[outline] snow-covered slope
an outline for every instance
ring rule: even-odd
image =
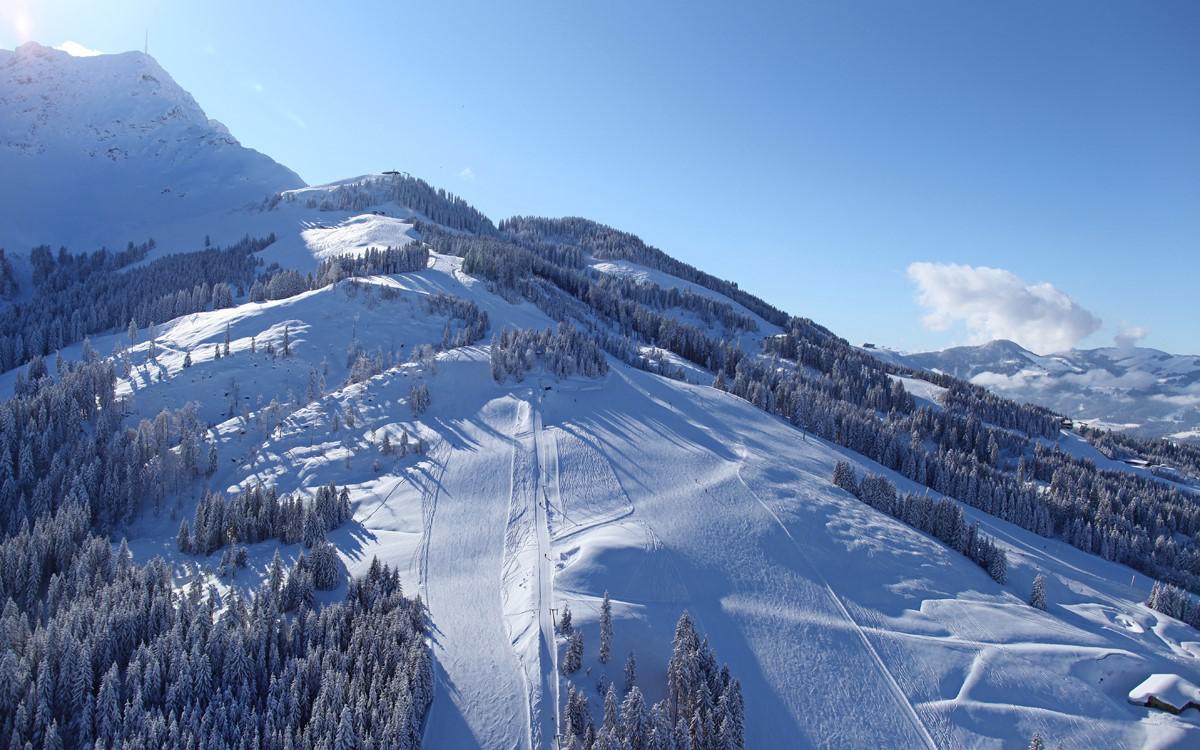
[[[674,623],[685,609],[743,687],[747,747],[1025,747],[1034,733],[1065,747],[1194,747],[1200,740],[1200,716],[1163,714],[1128,701],[1129,692],[1154,674],[1197,675],[1200,634],[1142,604],[1152,582],[1133,570],[966,508],[1009,555],[1004,585],[939,541],[873,509],[830,482],[836,461],[887,475],[903,492],[927,491],[857,454],[819,439],[710,384],[712,374],[693,361],[683,383],[610,360],[605,376],[556,378],[539,365],[519,380],[493,378],[490,335],[505,328],[546,328],[557,323],[543,309],[464,271],[466,259],[434,252],[423,271],[347,279],[282,299],[209,310],[166,321],[131,344],[124,329],[92,336],[92,350],[121,360],[117,394],[128,398],[128,424],[192,402],[216,449],[214,469],[122,528],[138,561],[163,556],[181,588],[197,578],[225,595],[232,588],[256,590],[276,549],[292,561],[305,549],[272,541],[249,545],[249,567],[227,578],[214,575],[215,558],[179,551],[175,533],[208,489],[232,493],[260,482],[287,492],[311,493],[330,482],[348,489],[354,518],[328,534],[350,574],[363,573],[375,557],[400,569],[406,592],[420,594],[429,612],[437,691],[423,734],[428,748],[553,748],[568,683],[587,693],[597,722],[603,701],[596,684],[621,681],[625,657],[637,653],[639,684],[650,702],[663,698]],[[193,248],[210,231],[215,242],[274,232],[278,240],[260,253],[265,263],[311,272],[321,259],[422,240],[415,221],[432,221],[454,232],[496,228],[456,199],[396,177],[368,176],[319,187],[288,190],[248,209],[214,193],[211,201],[143,188],[191,207],[108,221],[91,214],[64,229],[85,235],[154,227],[162,252]],[[193,177],[233,171],[270,193],[299,183],[224,137],[148,58],[135,54],[107,57],[117,92],[130,80],[168,94],[140,93],[109,111],[100,100],[88,104],[108,126],[79,129],[33,99],[14,107],[10,85],[0,90],[4,132],[36,134],[7,140],[4,159],[46,160],[47,180],[71,181],[66,158],[96,160],[77,189],[94,189],[142,158],[160,179],[175,154],[195,156]],[[638,263],[591,258],[581,261],[587,273],[616,275],[717,300],[756,320],[736,333],[672,306],[662,313],[715,339],[736,340],[753,358],[761,338],[783,330],[711,289]],[[78,101],[92,101],[80,82],[102,74],[36,46],[0,55],[16,86],[39,86],[64,70]],[[471,304],[491,322],[489,334],[471,345],[439,348],[455,325],[442,296]],[[1034,367],[1070,374],[1071,364],[1002,347],[964,359],[1012,375]],[[567,677],[558,668],[565,644],[552,627],[566,605],[585,636],[584,668]],[[600,601],[610,593],[615,622],[612,660],[597,658]],[[123,155],[81,155],[74,147],[86,139],[132,145]],[[943,389],[916,379],[899,379],[921,403],[936,406]],[[1047,610],[1025,604],[1038,573],[1047,577]],[[411,401],[416,384],[427,386],[432,402],[422,414]],[[0,374],[0,395],[13,394],[18,372]],[[83,343],[58,352],[68,362],[85,356]],[[46,70],[25,84],[12,69]],[[52,205],[44,185],[30,203]],[[415,441],[416,452],[384,450]],[[355,369],[365,357],[380,371]]]
[[[156,227],[228,211],[278,191],[304,185],[296,174],[260,153],[242,146],[221,123],[208,118],[195,101],[150,56],[136,52],[80,58],[30,42],[13,51],[0,50],[0,172],[7,177],[0,186],[0,202],[7,218],[0,225],[0,245],[11,255],[21,255],[37,244],[65,245],[75,252],[90,251],[100,246],[123,247],[127,241],[144,241]]]
[[[1068,351],[1045,356],[1037,355],[1010,341],[996,341],[980,346],[957,347],[942,351],[903,355],[891,354],[890,359],[913,367],[947,373],[988,388],[1005,397],[1042,405],[1080,421],[1148,437],[1170,437],[1194,440],[1200,429],[1200,356],[1174,355],[1148,348],[1107,348]]]
[[[351,573],[364,571],[374,555],[401,568],[408,591],[419,591],[431,610],[438,689],[425,736],[429,747],[547,747],[568,680],[555,670],[559,648],[544,618],[567,603],[586,637],[585,670],[571,677],[600,706],[593,687],[604,675],[618,682],[626,653],[637,652],[641,685],[652,701],[662,697],[673,624],[685,608],[744,687],[747,747],[1021,747],[1034,732],[1069,746],[1186,746],[1199,735],[1196,719],[1154,714],[1127,701],[1127,692],[1152,673],[1194,674],[1200,651],[1195,632],[1140,605],[1151,582],[1127,569],[968,510],[1010,552],[1010,579],[1004,587],[945,547],[830,485],[833,462],[846,457],[873,471],[860,457],[813,438],[724,392],[656,377],[616,363],[606,378],[556,380],[538,371],[505,385],[492,381],[486,347],[458,348],[345,387],[343,357],[352,319],[363,346],[403,351],[439,338],[443,320],[424,311],[421,300],[431,293],[454,293],[486,309],[495,327],[549,325],[540,311],[499,298],[461,272],[459,259],[435,256],[429,271],[365,280],[375,290],[351,292],[346,283],[287,300],[198,314],[162,327],[157,364],[134,368],[136,415],[152,416],[163,406],[198,399],[219,440],[220,464],[210,486],[232,490],[261,479],[290,492],[333,482],[350,487],[355,521],[332,534]],[[183,578],[205,558],[179,554],[172,545],[177,518],[191,516],[194,498],[183,495],[171,514],[150,515],[129,531],[138,558],[166,554]],[[271,399],[302,390],[308,373],[326,367],[327,393],[263,432],[258,416]],[[614,659],[604,666],[595,657],[599,600],[607,590],[615,602]],[[422,438],[424,454],[396,457],[379,452],[384,433],[395,443],[401,432]],[[237,581],[249,588],[263,575],[275,543],[252,545],[252,566]],[[222,341],[227,323],[233,338],[230,357],[197,356],[189,369],[180,365],[184,346],[200,352]],[[1049,577],[1049,611],[1034,610],[1023,601],[1038,572]],[[406,401],[413,382],[425,382],[433,393],[430,411],[415,418]],[[274,360],[261,349],[268,340],[280,345],[283,325],[290,326],[293,356]],[[232,383],[250,409],[249,419],[224,417]]]

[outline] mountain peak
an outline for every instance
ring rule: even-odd
[[[208,117],[195,100],[151,56],[139,51],[80,57],[30,41],[11,51],[0,51],[0,171],[23,176],[0,187],[0,199],[16,219],[0,228],[0,245],[19,255],[38,244],[66,245],[72,250],[90,250],[102,244],[118,245],[147,239],[146,229],[164,221],[225,211],[304,184],[295,173],[256,151],[243,147],[224,125]]]

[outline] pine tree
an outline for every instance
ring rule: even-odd
[[[610,656],[613,633],[613,629],[611,607],[611,602],[607,589],[604,594],[601,606],[600,621],[600,636],[598,656],[599,660],[602,664],[607,664]]]
[[[987,569],[990,576],[998,583],[1003,584],[1007,582],[1007,559],[1005,551],[998,547],[994,547],[992,553],[990,561]]]
[[[571,674],[578,671],[582,665],[583,650],[584,646],[582,632],[576,629],[569,637],[566,652],[561,664],[561,671],[565,674]]]
[[[860,492],[854,470],[848,461],[838,461],[835,465],[833,475],[833,484],[857,496]]]
[[[570,636],[573,631],[572,615],[568,604],[564,603],[558,623],[558,633],[563,636]]]
[[[635,653],[631,651],[628,656],[624,672],[624,693],[627,694],[636,686],[637,670]]]
[[[607,689],[604,699],[603,712],[603,721],[602,728],[607,733],[611,733],[618,727],[620,719],[616,694],[612,685],[610,684]]]
[[[192,545],[188,522],[186,518],[181,520],[180,526],[177,537],[177,547],[182,553],[189,554],[192,552]]]
[[[621,733],[626,747],[632,750],[646,750],[649,730],[647,713],[644,700],[640,689],[634,685],[621,704]]]
[[[1046,604],[1045,576],[1039,573],[1034,578],[1030,601],[1030,605],[1039,609],[1046,610]]]
[[[352,713],[349,706],[344,706],[342,710],[336,734],[334,746],[335,750],[356,750],[358,746],[358,740],[355,732]]]
[[[1039,732],[1035,732],[1029,744],[1029,750],[1045,750],[1045,744]]]

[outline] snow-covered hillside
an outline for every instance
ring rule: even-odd
[[[186,275],[152,308],[192,311],[87,331],[81,314],[50,322],[60,350],[0,330],[8,354],[27,364],[0,374],[0,592],[20,600],[0,613],[13,659],[0,659],[0,708],[0,728],[23,746],[61,716],[68,736],[168,736],[260,721],[257,710],[308,725],[302,738],[392,737],[379,746],[413,746],[379,711],[401,681],[405,698],[421,693],[420,660],[385,662],[389,634],[360,611],[354,633],[307,608],[374,597],[350,577],[375,575],[384,562],[425,609],[433,676],[432,705],[390,705],[429,748],[560,748],[570,692],[587,697],[586,718],[612,747],[649,748],[627,721],[659,722],[689,681],[698,684],[695,713],[653,730],[666,748],[771,748],[1023,748],[1037,734],[1051,747],[1184,748],[1200,745],[1200,713],[1158,711],[1148,689],[1200,682],[1200,618],[1138,569],[1194,589],[1199,518],[1190,490],[1115,465],[1045,410],[1025,409],[962,383],[882,367],[817,324],[787,314],[628,235],[581,219],[521,219],[497,225],[461,200],[404,175],[369,175],[324,186],[295,188],[285,175],[253,205],[146,217],[159,246],[131,267],[98,270],[100,283],[162,265],[163,255],[251,235],[275,240],[245,251],[251,275],[201,284]],[[135,565],[205,616],[160,635],[160,649],[132,644],[129,633],[165,622],[161,609],[105,600],[103,607],[134,614],[90,632],[63,592],[64,558],[74,575],[109,568],[126,581]],[[339,673],[364,667],[336,652],[279,664],[280,644],[310,639],[318,622],[363,653],[374,682],[347,683]],[[837,464],[891,483],[922,516],[903,520],[832,482]],[[94,73],[39,47],[24,47],[0,65],[61,73],[63,90],[80,91]],[[624,695],[628,656],[650,712],[621,707],[622,729],[605,728],[605,688]],[[77,510],[103,538],[79,557],[49,513]],[[672,646],[684,611],[715,656],[712,664]],[[389,247],[410,250],[417,263],[391,273],[353,264]],[[238,146],[205,139],[196,163],[222,170]],[[127,54],[104,63],[166,81],[147,57]],[[48,109],[41,128],[74,145],[82,137]],[[1000,562],[984,569],[961,551],[994,540]],[[202,117],[185,93],[166,98],[189,129]],[[348,513],[318,514],[312,507],[344,491]],[[47,258],[48,279],[77,273],[72,260]],[[605,596],[611,601],[611,655],[602,659]],[[257,651],[230,646],[241,627],[259,635]],[[230,693],[209,698],[202,686],[229,673]],[[119,227],[91,216],[77,229],[99,235]],[[55,698],[53,674],[72,674],[70,697]],[[287,498],[281,511],[255,495],[268,486]],[[81,291],[78,308],[120,304]],[[30,518],[37,533],[63,534],[56,544],[30,542]],[[104,559],[126,537],[133,560]],[[705,676],[727,665],[716,700]],[[3,117],[24,123],[25,111],[3,100]],[[113,107],[124,123],[153,109]],[[89,718],[66,721],[77,693]],[[173,150],[138,152],[160,168]],[[957,507],[974,526],[941,522]],[[577,638],[559,632],[569,609]]]
[[[363,347],[404,351],[441,336],[442,320],[422,312],[421,298],[432,293],[459,294],[486,309],[496,327],[549,325],[538,311],[508,304],[462,274],[457,259],[438,257],[427,272],[369,279],[358,292],[343,284],[284,301],[201,314],[163,326],[154,368],[135,367],[137,415],[196,398],[219,440],[220,467],[209,484],[230,491],[256,481],[274,482],[282,491],[309,490],[330,482],[351,488],[355,522],[332,535],[351,572],[362,572],[374,556],[397,566],[430,607],[439,682],[425,741],[432,746],[551,747],[555,690],[563,699],[568,679],[555,671],[551,637],[537,619],[567,604],[586,635],[585,673],[570,678],[599,704],[594,688],[603,675],[618,681],[625,654],[636,651],[647,698],[660,699],[674,620],[686,608],[743,685],[748,747],[948,747],[1015,746],[1036,732],[1075,746],[1185,746],[1200,724],[1129,705],[1125,693],[1150,674],[1194,671],[1200,635],[1138,604],[1151,582],[1111,563],[973,512],[1010,552],[1010,584],[1002,586],[938,542],[872,510],[828,482],[835,460],[848,457],[872,471],[880,468],[794,429],[733,396],[632,370],[618,363],[606,378],[557,381],[541,372],[504,385],[492,381],[485,347],[453,350],[342,388],[348,321],[354,321]],[[176,518],[191,516],[193,503],[183,497],[172,515],[149,516],[132,530],[135,556],[167,555],[181,575],[204,561],[173,549]],[[298,392],[326,363],[328,391],[263,435],[256,417],[271,399]],[[614,597],[616,659],[605,666],[595,660],[598,603],[606,590]],[[422,438],[424,454],[400,458],[380,454],[380,440],[404,433]],[[251,546],[252,565],[237,581],[248,588],[264,573],[274,542]],[[1042,613],[1022,601],[1036,572],[1048,576],[1050,607]],[[433,405],[418,419],[405,402],[416,380],[429,384]],[[293,356],[275,359],[261,352],[268,341],[280,347],[283,323],[290,325]],[[251,406],[249,420],[224,418],[231,387]],[[223,341],[231,327],[231,355],[217,360],[202,353]],[[354,412],[356,426],[333,429],[333,415]],[[184,347],[201,352],[190,369],[179,365]]]
[[[1010,341],[995,341],[985,345],[952,348],[943,351],[893,356],[895,360],[913,367],[947,373],[985,387],[1008,398],[1040,404],[1075,419],[1101,427],[1148,437],[1165,437],[1194,441],[1200,432],[1200,355],[1174,355],[1148,348],[1106,348],[1068,351],[1044,356],[1034,354]]]
[[[5,209],[5,221],[0,224],[0,247],[19,257],[38,244],[65,245],[75,252],[91,251],[103,245],[115,248],[147,239],[154,227],[206,217],[216,225],[221,214],[279,191],[304,185],[298,175],[262,154],[242,146],[221,123],[209,119],[193,99],[150,56],[137,52],[79,58],[30,42],[13,51],[0,50],[0,171],[7,177],[0,186],[0,203]]]

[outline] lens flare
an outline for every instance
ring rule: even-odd
[[[14,25],[17,36],[22,43],[31,40],[33,27],[32,20],[28,12],[23,8],[17,8],[14,17]]]

